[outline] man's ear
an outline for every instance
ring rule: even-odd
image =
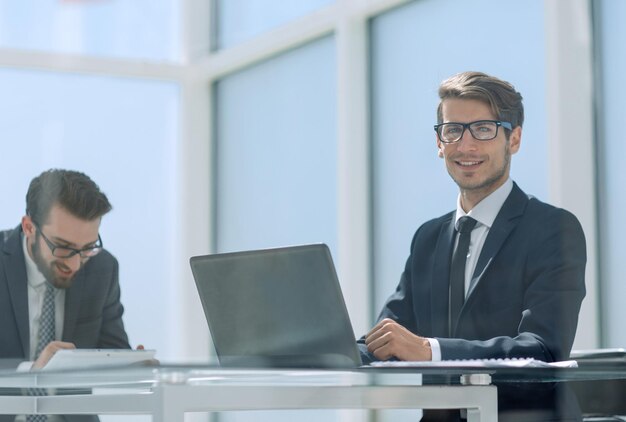
[[[33,236],[35,233],[36,229],[34,224],[30,216],[26,215],[27,216],[23,216],[21,223],[22,230],[27,237]]]
[[[439,139],[437,137],[436,143],[437,141],[438,154],[439,158],[444,158],[443,145]]]
[[[522,130],[522,126],[518,126],[514,128],[513,128],[509,137],[509,142],[510,154],[514,154],[518,152],[521,145]]]

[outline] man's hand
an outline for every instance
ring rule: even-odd
[[[74,349],[76,348],[73,343],[58,341],[52,341],[43,349],[38,358],[33,364],[32,369],[40,369],[44,367],[48,363],[52,357],[58,350],[65,349]]]
[[[432,360],[432,354],[429,341],[425,338],[416,335],[411,332],[396,322],[390,319],[383,319],[366,335],[365,342],[369,352],[373,353],[376,358],[382,360],[387,360],[394,357],[400,360],[409,361],[428,361]]]
[[[150,360],[146,360],[139,363],[139,365],[144,366],[158,366],[160,365],[160,361],[156,359],[148,359]],[[145,350],[145,348],[143,344],[139,344],[138,346],[137,344],[136,350]]]

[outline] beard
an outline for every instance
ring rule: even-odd
[[[448,166],[448,173],[458,186],[461,189],[467,191],[489,191],[493,187],[503,182],[503,179],[507,174],[509,172],[511,157],[510,149],[508,139],[505,144],[504,157],[503,162],[501,167],[497,168],[483,180],[474,182],[466,181],[461,177],[456,177],[453,171],[452,172]]]
[[[31,251],[33,260],[39,270],[46,280],[56,288],[61,289],[66,289],[71,287],[74,278],[78,271],[75,272],[68,277],[59,275],[58,271],[59,269],[68,270],[67,266],[63,264],[60,260],[55,260],[48,262],[45,260],[41,252],[39,237],[37,233],[35,240],[32,244]]]

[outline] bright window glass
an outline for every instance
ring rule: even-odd
[[[179,44],[179,8],[177,0],[89,0],[82,1],[70,0],[28,0],[22,1],[0,0],[0,47],[61,53],[81,54],[108,57],[162,61],[175,61],[180,57]]]
[[[601,238],[600,249],[601,269],[601,307],[603,324],[602,341],[604,347],[624,347],[626,343],[626,332],[623,327],[626,316],[626,308],[623,303],[626,296],[626,286],[623,276],[626,272],[625,250],[623,243],[626,236],[626,226],[622,223],[626,202],[624,183],[626,179],[626,168],[623,164],[623,158],[626,154],[626,143],[614,136],[611,128],[621,124],[626,118],[626,82],[623,77],[626,72],[626,29],[622,22],[626,12],[626,3],[615,1],[598,1],[593,4],[596,15],[596,36],[599,41],[601,64],[599,76],[601,89],[601,98],[597,120],[599,126],[600,140],[599,168],[601,195],[599,221]]]
[[[333,2],[333,0],[303,0],[293,1],[271,0],[214,0],[216,16],[216,48],[220,49],[229,47],[252,38],[273,28],[292,21]]]
[[[167,291],[171,288],[175,234],[175,163],[178,126],[178,87],[170,83],[30,71],[0,69],[0,125],[3,129],[2,153],[4,177],[0,179],[0,190],[3,196],[0,218],[2,229],[16,228],[25,212],[25,197],[31,178],[50,168],[64,168],[82,171],[91,177],[108,196],[114,209],[102,219],[101,234],[105,247],[118,258],[125,324],[132,345],[142,344],[157,349],[159,359],[172,360],[175,346],[169,343],[168,327],[170,308]]]
[[[336,163],[334,45],[332,38],[327,38],[290,52],[220,80],[216,87],[217,135],[217,242],[219,251],[227,251],[302,243],[324,242],[333,247],[336,243]]]

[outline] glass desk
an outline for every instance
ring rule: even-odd
[[[205,366],[163,365],[154,367],[125,367],[76,371],[17,373],[13,371],[0,371],[0,414],[152,414],[155,422],[183,422],[185,412],[209,412],[235,410],[318,409],[467,409],[468,422],[497,422],[497,387],[509,383],[544,383],[608,379],[626,379],[626,365],[597,365],[574,368],[487,368],[483,367],[371,368],[348,370],[303,370],[227,369]],[[49,396],[30,396],[25,392],[35,387],[47,389]]]

